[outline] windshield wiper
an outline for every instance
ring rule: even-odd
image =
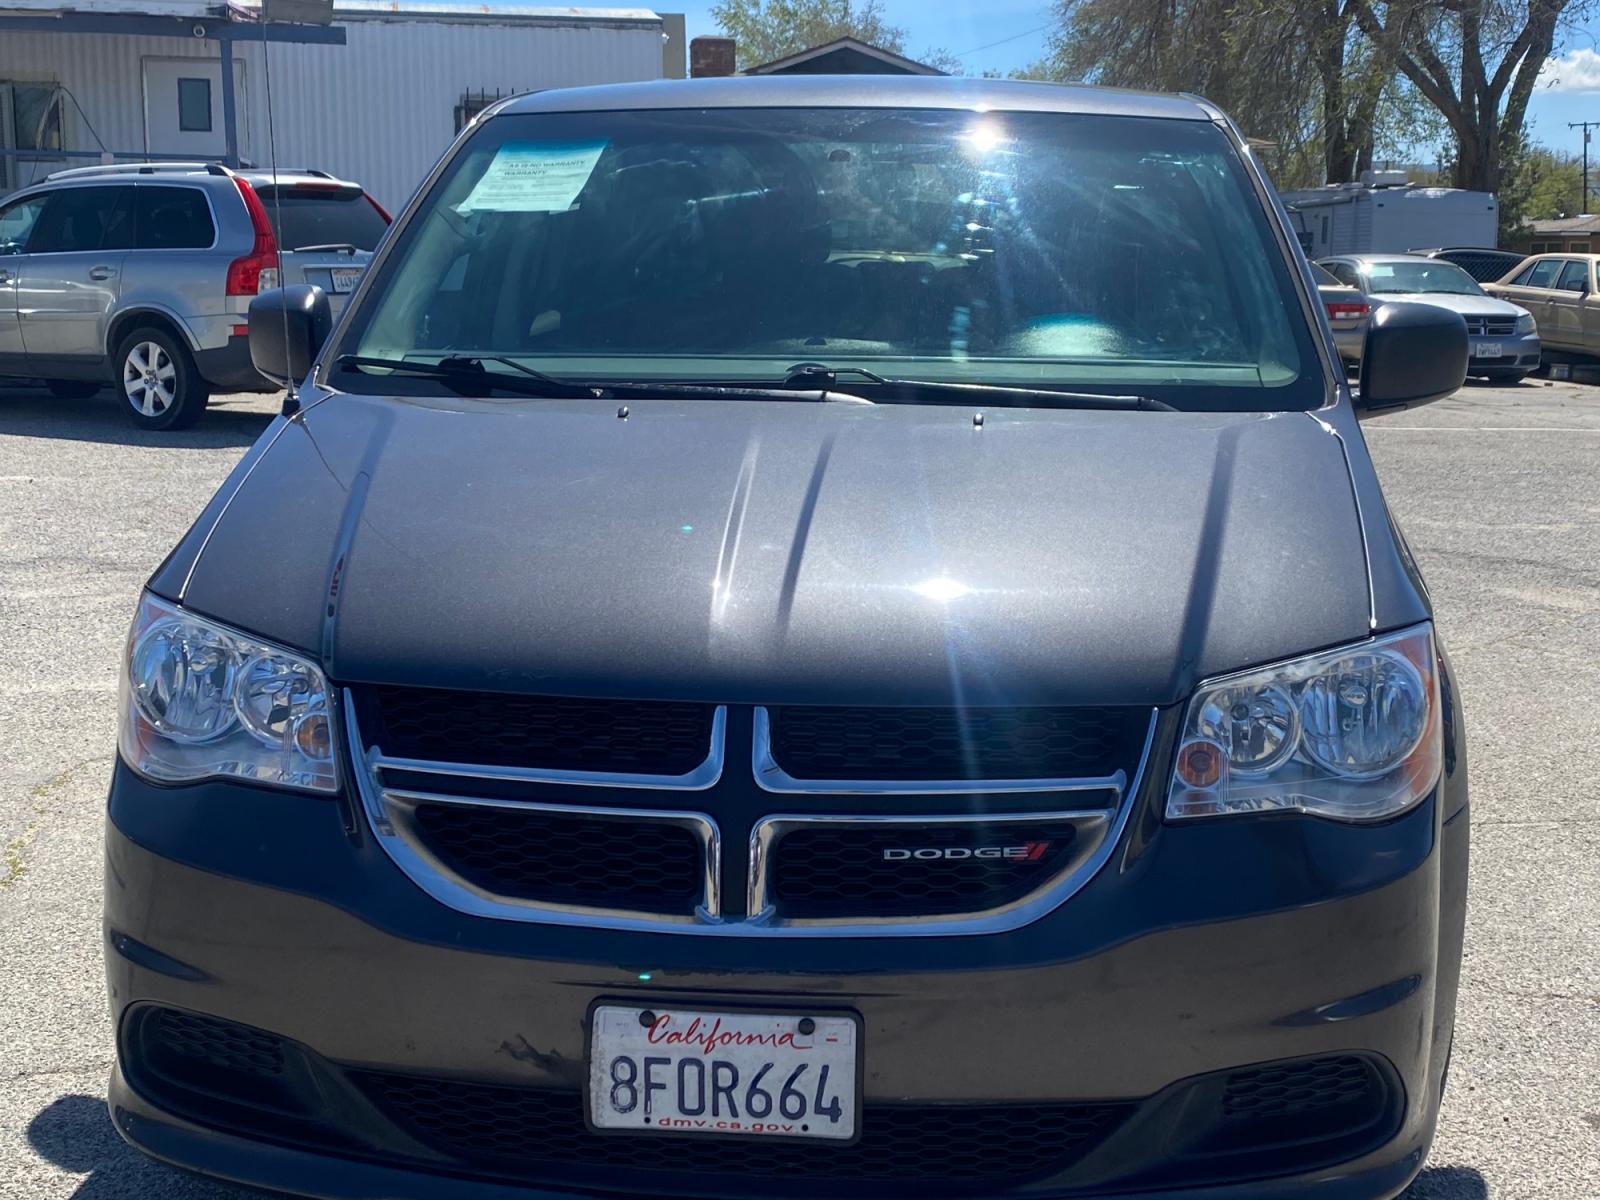
[[[620,395],[668,399],[767,399],[859,404],[872,404],[869,399],[828,389],[806,390],[779,388],[628,381],[579,381],[548,375],[507,356],[476,356],[448,355],[436,361],[389,358],[345,354],[334,359],[334,366],[364,371],[369,368],[417,377],[439,379],[464,390],[470,386],[497,388],[531,396],[596,399]],[[518,374],[489,370],[484,364],[493,363],[510,368]]]
[[[344,354],[333,360],[336,367],[359,370],[366,375],[372,369],[388,371],[398,375],[438,379],[463,387],[496,387],[526,395],[556,398],[599,398],[600,393],[593,388],[546,375],[508,359],[493,357],[487,361],[506,363],[522,373],[517,375],[486,369],[483,358],[452,355],[431,361]]]
[[[826,389],[832,386],[838,375],[847,374],[863,378],[892,396],[902,396],[908,399],[952,402],[989,401],[993,403],[1098,410],[1178,411],[1164,402],[1148,396],[1077,392],[1040,388],[1022,388],[988,384],[885,377],[863,368],[808,362],[792,366],[784,377],[784,386],[809,385]]]
[[[294,253],[327,252],[337,252],[353,254],[357,252],[359,248],[350,243],[325,243],[297,246],[293,247],[289,252]]]

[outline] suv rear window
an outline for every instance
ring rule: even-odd
[[[334,188],[310,186],[261,187],[258,191],[281,247],[287,252],[316,246],[352,246],[365,252],[374,249],[386,230],[387,223],[359,188]]]
[[[209,204],[199,188],[142,185],[136,188],[136,236],[138,249],[209,249],[215,243],[215,229]]]

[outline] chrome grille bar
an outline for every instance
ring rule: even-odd
[[[351,749],[353,783],[369,825],[390,859],[428,895],[450,908],[472,916],[592,928],[725,936],[854,937],[971,935],[1001,932],[1025,926],[1058,908],[1105,866],[1124,832],[1151,757],[1159,713],[1152,709],[1137,768],[1130,783],[1121,771],[1102,778],[1048,780],[954,781],[949,791],[1105,792],[1111,803],[1098,807],[1025,813],[878,815],[779,814],[760,817],[752,823],[745,917],[730,919],[723,913],[721,832],[714,817],[699,811],[565,804],[434,791],[384,779],[384,771],[498,781],[627,788],[644,787],[689,791],[709,788],[721,777],[726,726],[725,709],[716,709],[707,762],[686,776],[664,777],[451,764],[391,757],[362,742],[354,697],[346,688],[342,708],[344,731]],[[997,825],[1047,821],[1074,825],[1082,846],[1041,886],[1016,900],[986,911],[931,916],[785,919],[771,905],[770,848],[796,823],[867,822],[926,827],[955,822]],[[692,916],[519,899],[487,892],[455,874],[428,849],[415,826],[414,813],[421,804],[510,809],[600,820],[659,822],[690,830],[700,847],[701,897]],[[865,782],[861,793],[932,794],[928,781]],[[756,709],[758,745],[762,743],[762,710]],[[826,781],[793,781],[811,791]]]
[[[677,776],[527,767],[514,767],[422,760],[384,755],[376,746],[368,752],[367,761],[376,772],[387,770],[453,776],[475,779],[630,789],[698,791],[710,789],[720,780],[724,766],[726,726],[726,707],[720,706],[714,710],[708,756],[691,771]]]
[[[852,780],[846,779],[798,779],[787,773],[776,761],[772,747],[772,721],[767,707],[754,709],[753,769],[756,782],[763,790],[777,794],[870,794],[893,795],[970,794],[1009,794],[1047,792],[1107,791],[1113,793],[1112,808],[1119,804],[1127,782],[1125,773],[1120,770],[1103,777],[966,779],[949,780],[925,779]]]
[[[379,779],[384,768],[472,778],[550,783],[584,783],[621,788],[651,785],[616,781],[664,777],[613,775],[602,780],[597,773],[536,771],[527,769],[463,766],[386,758],[378,747],[363,748],[353,696],[347,688],[344,697],[344,722],[352,749],[356,787],[370,825],[387,854],[411,880],[441,904],[469,915],[532,922],[638,930],[716,928],[721,919],[721,835],[712,817],[700,812],[573,805],[446,794],[385,786]],[[693,916],[521,899],[487,892],[450,870],[430,851],[415,824],[415,809],[422,803],[513,809],[597,820],[653,822],[681,827],[693,834],[700,847],[701,894]],[[726,711],[719,707],[715,714],[709,763],[715,763],[715,775],[720,776]]]

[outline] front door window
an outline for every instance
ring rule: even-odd
[[[24,252],[33,228],[45,204],[46,196],[35,196],[15,202],[0,209],[0,256],[16,255]]]

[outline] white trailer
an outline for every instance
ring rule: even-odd
[[[1283,192],[1281,197],[1307,256],[1314,259],[1329,255],[1365,253],[1395,253],[1445,246],[1493,247],[1497,244],[1498,218],[1496,197],[1490,193],[1408,184],[1403,172],[1370,174],[1364,182]]]
[[[123,0],[77,0],[77,8],[43,0],[4,0],[0,5],[0,195],[64,167],[141,158],[205,159],[266,165],[271,138],[282,165],[320,168],[360,182],[391,211],[403,204],[464,123],[501,95],[548,88],[651,79],[683,74],[683,17],[642,8],[589,8],[498,3],[452,4],[444,0],[335,0],[332,25],[262,24],[256,6],[197,0],[136,4]],[[221,74],[224,59],[232,59],[231,90]]]

